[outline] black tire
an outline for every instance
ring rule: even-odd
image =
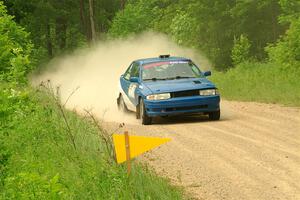
[[[145,125],[151,125],[152,123],[152,118],[147,115],[144,104],[143,100],[141,99],[139,103],[139,117],[141,121],[142,124]]]
[[[140,119],[140,110],[139,103],[136,107],[136,119]],[[139,101],[140,101],[140,100],[139,99]]]
[[[124,113],[128,112],[128,110],[123,98],[121,94],[120,93],[119,99],[118,97],[117,103],[119,111],[126,112]]]
[[[211,112],[209,114],[209,119],[213,121],[221,120],[220,119],[220,109],[219,111]]]

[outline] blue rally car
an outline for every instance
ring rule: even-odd
[[[206,79],[206,77],[211,75],[211,71],[201,72],[199,68],[189,59],[180,57],[171,57],[168,55],[162,55],[156,58],[141,59],[139,60],[133,61],[124,74],[120,78],[120,91],[117,101],[119,109],[125,111],[130,110],[136,112],[136,118],[141,120],[142,124],[147,125],[152,124],[152,117],[163,116],[168,116],[182,114],[187,114],[200,113],[208,115],[210,120],[220,120],[220,96],[216,87],[213,83]]]

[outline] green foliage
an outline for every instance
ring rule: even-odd
[[[247,61],[248,59],[249,61],[250,51],[251,46],[250,42],[246,36],[242,35],[238,38],[235,38],[234,41],[234,45],[232,51],[231,57],[234,65],[238,65],[239,64]]]
[[[66,187],[59,182],[59,178],[60,178],[58,174],[51,178],[42,177],[42,176],[36,173],[20,173],[13,177],[9,177],[5,179],[5,191],[4,196],[3,194],[4,199],[46,199],[67,199]]]
[[[269,43],[275,42],[284,31],[285,27],[277,22],[278,15],[282,14],[277,0],[241,1],[225,0],[182,0],[172,1],[166,0],[162,1],[152,0],[138,0],[136,1],[130,1],[125,8],[125,10],[119,11],[116,18],[113,20],[110,32],[113,37],[123,36],[151,29],[168,34],[179,44],[192,47],[197,48],[204,52],[217,69],[222,70],[229,68],[232,64],[231,54],[235,35],[246,35],[249,41],[252,45],[248,51],[249,56],[259,60],[264,60],[267,56],[263,48]]]
[[[196,37],[197,39],[197,32],[198,32],[197,28],[199,28],[196,19],[191,16],[187,13],[186,12],[178,11],[174,18],[172,20],[170,26],[170,33],[174,41],[178,43],[179,45],[196,47],[197,42]]]
[[[1,191],[4,184],[4,179],[6,176],[7,166],[10,155],[10,153],[7,149],[6,144],[5,146],[4,136],[2,135],[0,135],[0,191]]]
[[[10,14],[15,16],[15,21],[24,27],[31,33],[31,39],[38,51],[36,55],[39,64],[47,61],[51,58],[60,54],[69,52],[79,47],[87,46],[88,43],[91,42],[91,27],[89,5],[89,1],[83,0],[47,0],[43,1],[37,0],[4,0],[5,5],[8,7],[8,11]],[[108,30],[112,19],[120,6],[120,0],[93,0],[93,6],[95,27],[98,38],[103,39],[105,34]]]
[[[2,84],[0,102],[1,123],[0,140],[0,181],[0,199],[178,199],[182,198],[180,190],[170,186],[166,180],[159,178],[146,168],[134,163],[131,175],[128,179],[125,166],[116,164],[106,151],[106,146],[99,136],[101,133],[89,119],[80,117],[76,113],[63,110],[70,128],[68,129],[61,112],[55,100],[41,89],[37,91],[29,88],[18,88]],[[75,149],[69,136],[70,131],[74,135]]]
[[[300,69],[300,38],[299,34],[300,30],[300,2],[297,0],[280,0],[279,2],[282,9],[282,13],[279,18],[279,21],[283,24],[287,24],[289,28],[283,36],[275,43],[268,45],[265,49],[268,54],[270,61],[275,63],[285,68],[289,68],[291,69],[296,68]]]
[[[295,19],[299,18],[300,16],[300,1],[298,0],[279,0],[279,3],[281,7],[283,13],[279,16],[281,17],[279,18],[281,23],[288,23]]]
[[[28,72],[32,69],[32,66],[29,57],[31,55],[33,46],[29,39],[29,35],[23,28],[18,25],[13,21],[13,17],[8,15],[4,6],[0,0],[0,64],[1,62],[0,71],[0,80],[8,81],[12,81],[18,83],[22,83],[26,82],[26,76]]]
[[[241,39],[235,41],[235,44],[232,50],[232,57],[233,63],[237,66],[223,73],[216,73],[212,78],[217,83],[224,98],[232,100],[255,101],[270,103],[279,103],[294,106],[299,106],[300,98],[300,85],[299,81],[300,73],[300,39],[299,35],[300,29],[300,22],[299,17],[300,3],[296,0],[280,0],[280,8],[271,1],[239,1],[240,6],[237,6],[232,10],[235,17],[240,18],[237,22],[246,28],[240,29],[244,31],[249,27],[250,31],[245,31],[250,40],[239,38]],[[270,34],[269,42],[271,42],[265,49],[268,56],[268,63],[262,63],[254,62],[251,57],[260,60],[258,56],[263,56],[263,52],[255,55],[252,51],[259,52],[257,48],[266,46],[265,42],[261,45],[261,41],[269,41],[265,39],[261,40],[263,37],[268,38],[266,34]],[[253,9],[254,4],[259,9],[264,9],[270,18],[269,20],[264,20],[259,23],[254,19],[261,15],[257,13],[249,13],[249,8]],[[274,15],[279,16],[279,21],[285,26],[274,26],[275,20]],[[277,39],[278,35],[282,34],[286,24],[290,24],[286,34]],[[249,20],[244,21],[243,16],[246,14],[253,17],[250,22]],[[271,3],[274,5],[265,10],[267,5]],[[260,32],[264,29],[264,33]]]
[[[279,40],[276,44],[270,45],[266,48],[266,49],[269,54],[269,60],[279,65],[291,68],[300,68],[300,16],[299,18],[291,21],[291,24],[289,29],[286,33],[286,35]]]
[[[243,63],[234,68],[231,69],[226,72],[217,72],[213,74],[212,79],[217,85],[220,90],[221,96],[229,100],[254,101],[260,102],[273,103],[278,103],[287,105],[292,106],[300,106],[300,84],[299,80],[300,74],[300,69],[284,69],[279,65],[271,63],[250,63]]]
[[[142,0],[135,3],[129,4],[125,7],[125,9],[117,13],[115,17],[112,22],[112,25],[109,31],[109,35],[112,37],[125,37],[131,34],[138,33],[144,31],[153,27],[153,23],[154,19],[158,16],[152,14],[158,12],[157,7],[155,7],[155,2],[157,1],[144,1]]]

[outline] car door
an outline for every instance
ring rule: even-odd
[[[130,82],[128,90],[128,96],[130,100],[134,106],[137,105],[137,101],[136,94],[139,84],[138,82],[131,82],[130,80],[131,78],[135,78],[137,79],[139,78],[139,74],[140,68],[138,63],[133,63],[132,69],[131,69],[130,73],[130,77],[129,82]]]
[[[127,98],[128,96],[128,91],[130,84],[130,74],[133,66],[133,62],[128,68],[125,73],[121,76],[120,83],[121,81],[121,87]]]
[[[133,62],[128,68],[125,73],[121,78],[121,86],[126,96],[124,99],[125,101],[125,103],[129,103],[128,100],[129,100],[132,105],[135,106],[136,104],[135,96],[136,90],[138,87],[138,83],[136,83],[130,82],[130,78],[133,77],[139,77],[139,67],[138,63]]]

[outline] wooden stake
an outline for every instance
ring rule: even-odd
[[[127,131],[125,131],[125,143],[126,153],[127,169],[128,176],[130,175],[131,169],[130,154],[130,146],[129,139],[129,135]]]

